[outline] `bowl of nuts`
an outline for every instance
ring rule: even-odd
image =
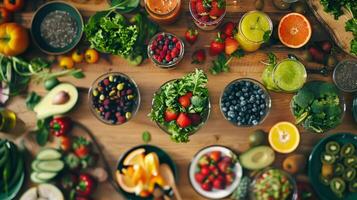
[[[116,72],[111,72],[102,75],[95,80],[92,85],[90,89],[88,94],[88,98],[90,103],[90,108],[95,117],[105,124],[114,125],[119,125],[123,124],[127,122],[134,117],[138,110],[141,102],[139,89],[136,83],[128,76],[122,73]]]

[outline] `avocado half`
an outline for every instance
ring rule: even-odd
[[[259,147],[254,147],[252,148],[240,155],[239,160],[242,166],[247,169],[252,170],[258,170],[267,167],[273,163],[275,159],[275,152],[270,147],[266,146],[257,146]]]
[[[49,92],[34,108],[34,110],[37,114],[37,118],[40,119],[44,119],[51,116],[65,113],[71,110],[75,105],[78,99],[78,92],[77,88],[73,85],[68,83],[61,83],[55,87],[51,90]],[[60,92],[64,92],[68,94],[68,98],[69,97],[67,101],[61,104],[55,104],[54,105],[53,100]]]

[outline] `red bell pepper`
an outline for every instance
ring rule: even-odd
[[[74,152],[78,157],[82,159],[83,158],[87,157],[89,155],[90,151],[89,147],[91,143],[83,137],[77,137],[73,140],[73,144],[72,147],[74,151]]]
[[[76,188],[76,194],[79,196],[87,197],[91,195],[93,192],[95,188],[95,182],[93,178],[88,174],[84,173],[81,173],[79,176],[78,180],[78,184]]]
[[[69,132],[72,126],[72,122],[70,118],[66,117],[57,117],[59,118],[54,118],[54,119],[50,121],[50,131],[53,135],[57,137],[65,135]]]

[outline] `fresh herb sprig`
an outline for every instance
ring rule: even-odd
[[[228,56],[224,53],[220,53],[215,60],[212,61],[212,65],[210,68],[210,70],[211,74],[216,75],[223,72],[228,72],[230,71],[230,67],[229,64],[233,59],[234,58],[240,58],[244,56],[244,52],[242,49],[238,49],[237,51]]]
[[[0,81],[4,83],[6,88],[7,86],[10,90],[10,95],[18,95],[22,91],[26,89],[32,79],[35,83],[39,83],[49,79],[54,78],[70,75],[76,78],[83,78],[84,75],[81,69],[70,69],[56,72],[52,72],[51,67],[50,67],[52,63],[44,59],[40,58],[35,58],[30,61],[27,61],[21,58],[17,57],[7,57],[0,53]]]

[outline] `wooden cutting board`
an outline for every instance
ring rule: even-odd
[[[321,6],[320,0],[307,0],[307,2],[312,11],[317,18],[326,28],[334,40],[337,45],[345,52],[355,57],[357,57],[357,56],[351,54],[350,51],[351,50],[350,45],[350,41],[354,38],[352,32],[349,32],[345,31],[345,25],[348,20],[352,18],[353,17],[349,14],[345,14],[341,16],[340,16],[338,20],[335,20],[333,15],[324,11],[324,8],[322,4]]]

